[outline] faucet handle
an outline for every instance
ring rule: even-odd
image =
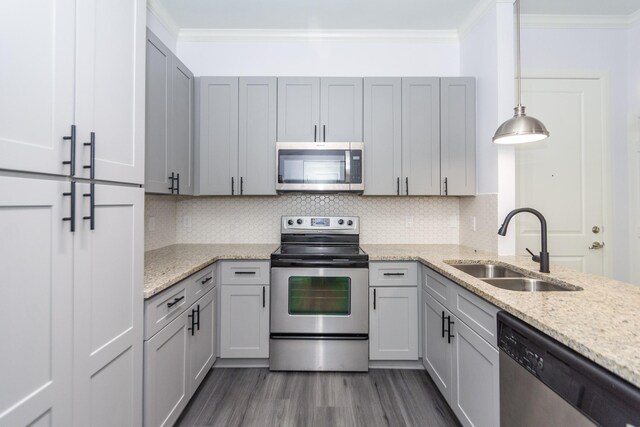
[[[535,255],[532,251],[527,248],[525,248],[528,253],[532,256],[532,260],[535,262],[541,263],[540,262],[540,257],[539,255]]]

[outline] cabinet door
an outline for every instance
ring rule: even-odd
[[[362,142],[363,114],[363,78],[321,78],[321,85],[320,108],[321,106],[319,137],[320,141],[343,142]]]
[[[76,91],[75,116],[78,127],[77,157],[79,164],[77,175],[88,178],[90,173],[80,165],[89,165],[90,149],[82,143],[90,142],[90,132],[95,132],[95,178],[101,180],[144,184],[145,58],[146,4],[144,0],[114,1],[82,0],[77,2],[76,64]]]
[[[143,204],[144,194],[142,188],[107,185],[94,185],[95,208],[92,213],[89,197],[80,196],[91,192],[91,184],[78,184],[78,219],[93,215],[95,228],[91,230],[91,220],[80,220],[74,236],[74,424],[80,426],[136,426],[142,423],[142,353],[143,331],[143,269],[144,253]]]
[[[71,126],[74,122],[74,100],[75,0],[54,0],[37,4],[23,1],[4,1],[0,3],[0,39],[2,43],[0,50],[0,86],[2,92],[0,99],[0,169],[30,171],[61,175],[69,175],[69,166],[61,163],[70,159],[71,143],[62,139],[70,134]]]
[[[173,64],[171,69],[172,77],[172,89],[170,125],[173,166],[169,171],[178,174],[176,185],[178,194],[193,195],[194,188],[193,179],[193,139],[194,77],[190,70],[173,55]]]
[[[192,306],[186,313],[191,314],[196,316],[197,326],[195,330],[189,332],[189,394],[192,395],[197,389],[215,361],[215,357],[216,351],[215,347],[216,313],[216,289],[212,289]]]
[[[423,311],[423,363],[427,371],[438,388],[444,397],[449,401],[451,396],[452,360],[452,352],[453,346],[449,344],[443,332],[444,328],[443,317],[451,314],[441,305],[427,292],[423,291],[422,307]]]
[[[199,164],[196,187],[196,193],[202,195],[227,195],[238,194],[239,183],[237,182],[238,152],[238,78],[230,77],[200,77],[199,82],[199,120],[198,153],[197,158]]]
[[[439,78],[402,78],[402,168],[403,176],[401,185],[403,189],[402,194],[409,195],[440,195],[440,87]]]
[[[187,310],[144,344],[144,427],[173,426],[175,422],[188,402],[190,397],[189,382],[189,363],[188,350],[190,334],[188,330],[190,322],[186,319],[191,310]]]
[[[223,285],[221,291],[221,345],[220,354],[221,358],[267,358],[269,354],[269,287],[257,285]]]
[[[476,195],[476,127],[475,104],[475,80],[471,78],[455,77],[456,78],[440,78],[441,93],[441,173],[443,184],[443,195]]]
[[[61,218],[70,216],[69,198],[61,195],[71,187],[69,182],[6,177],[0,177],[0,235],[2,239],[0,246],[0,266],[3,295],[0,305],[0,323],[2,327],[2,363],[0,367],[0,425],[7,426],[41,425],[66,426],[71,425],[72,331],[72,234],[69,229],[69,222],[63,222]]]
[[[278,142],[309,142],[320,141],[319,127],[320,105],[320,79],[312,77],[284,77],[278,79]]]
[[[170,141],[169,126],[169,119],[171,115],[171,92],[172,54],[166,46],[151,32],[147,30],[146,59],[146,101],[145,124],[145,191],[153,193],[170,193],[171,184],[168,177],[171,173],[170,168],[170,158],[173,154]]]
[[[364,78],[364,140],[365,144],[364,165],[365,195],[395,195],[400,194],[401,166],[401,78]]]
[[[241,77],[239,81],[239,166],[240,194],[253,195],[276,195],[275,186],[276,179],[275,162],[277,90],[277,79],[273,77]]]
[[[418,360],[418,316],[417,287],[404,287],[390,288],[378,287],[369,289],[369,297],[371,302],[370,309],[370,360]]]
[[[499,352],[456,317],[456,323],[452,327],[455,337],[452,342],[454,350],[453,363],[452,397],[450,405],[462,424],[468,426],[499,426],[499,409]]]

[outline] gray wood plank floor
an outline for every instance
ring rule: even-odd
[[[176,424],[181,427],[202,426],[436,426],[458,426],[459,423],[425,371],[374,369],[367,373],[271,372],[265,368],[246,369],[220,368],[210,372]]]

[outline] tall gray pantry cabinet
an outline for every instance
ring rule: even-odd
[[[143,188],[144,170],[144,53],[146,9],[145,1],[111,2],[56,0],[37,8],[26,2],[4,2],[0,7],[0,37],[4,41],[0,56],[3,70],[0,79],[3,95],[0,99],[0,224],[0,275],[5,296],[0,304],[0,322],[3,332],[0,399],[0,425],[107,426],[140,426],[142,419]]]

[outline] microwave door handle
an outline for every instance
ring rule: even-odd
[[[345,154],[345,183],[350,184],[351,182],[351,151],[346,149]]]

